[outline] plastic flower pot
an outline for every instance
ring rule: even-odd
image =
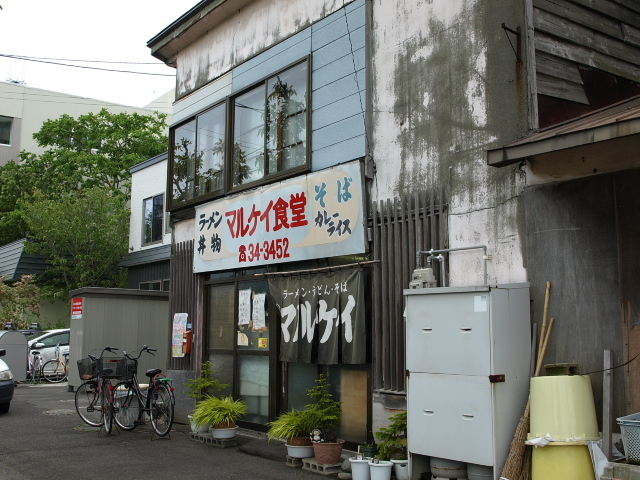
[[[364,459],[360,460],[355,458],[356,457],[351,457],[350,459],[352,474],[352,480],[370,480],[370,474],[369,459]]]
[[[390,480],[391,476],[393,464],[391,461],[384,461],[382,460],[378,463],[374,463],[371,461],[367,462],[370,468],[370,480]]]

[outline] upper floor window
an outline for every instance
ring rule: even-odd
[[[12,145],[12,135],[11,137],[13,118],[4,116],[0,116],[0,145]]]
[[[224,186],[226,109],[224,103],[204,112],[188,122],[177,127],[172,133],[172,206],[188,203],[199,197],[206,196],[211,193],[222,192]]]
[[[232,187],[254,182],[269,176],[307,165],[307,102],[308,64],[304,62],[268,79],[261,84],[234,99],[233,166]]]
[[[143,201],[143,245],[157,242],[162,240],[163,233],[164,201],[164,193],[153,197],[148,198]]]
[[[220,104],[171,129],[169,209],[190,204],[250,185],[265,183],[277,177],[291,174],[308,169],[309,123],[308,97],[309,93],[309,66],[306,60],[268,78],[231,98],[229,102]],[[227,126],[227,104],[230,105],[230,124]]]

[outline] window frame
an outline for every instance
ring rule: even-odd
[[[212,199],[273,183],[311,171],[312,109],[312,59],[311,55],[306,55],[251,84],[229,95],[225,98],[199,110],[192,115],[171,126],[169,137],[169,150],[167,184],[167,199],[165,203],[166,212],[173,212],[200,204]],[[233,164],[234,126],[235,117],[234,113],[235,99],[260,86],[265,85],[265,109],[268,95],[266,87],[269,80],[286,71],[304,63],[307,65],[305,98],[306,104],[305,161],[302,165],[268,174],[257,180],[233,187]],[[174,155],[175,143],[175,131],[181,127],[195,120],[195,130],[198,131],[198,117],[210,110],[225,104],[225,150],[223,187],[216,191],[205,194],[177,204],[174,200],[173,191]],[[264,138],[264,151],[267,151],[267,134]],[[193,181],[197,183],[197,171]],[[266,129],[267,121],[265,117],[264,124]]]
[[[11,147],[13,146],[14,126],[15,117],[12,117],[4,115],[0,115],[0,119],[7,119],[9,122],[9,139],[8,143],[4,143],[0,141],[0,146],[7,147]]]
[[[165,200],[166,196],[166,192],[163,192],[144,198],[142,202],[142,218],[141,241],[141,246],[144,247],[158,244],[163,242],[165,233],[165,224],[166,204]],[[162,213],[161,219],[162,223],[160,230],[160,238],[157,240],[153,240],[149,242],[145,242],[146,218],[146,202],[150,200],[153,208],[153,200],[159,196],[163,196]],[[153,230],[152,231],[152,237],[153,235]]]
[[[268,174],[257,180],[233,187],[232,169],[226,177],[227,182],[226,185],[228,193],[233,193],[275,182],[310,170],[311,164],[311,73],[312,69],[311,56],[309,55],[290,64],[283,68],[272,73],[258,81],[235,93],[229,97],[228,110],[228,117],[229,115],[227,138],[233,140],[227,144],[227,155],[232,162],[235,114],[235,99],[257,88],[261,85],[265,86],[265,110],[267,107],[267,100],[269,92],[266,87],[269,80],[284,72],[304,63],[307,63],[305,102],[306,100],[306,136],[305,163],[297,167]],[[267,136],[265,132],[263,152],[267,151]],[[265,117],[263,124],[266,133],[267,121]],[[269,164],[265,153],[265,167]]]

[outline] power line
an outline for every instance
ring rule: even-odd
[[[109,69],[94,67],[87,66],[66,64],[42,60],[37,60],[35,59],[5,54],[0,54],[0,57],[12,58],[13,59],[28,61],[50,64],[61,66],[89,69],[112,72],[121,73],[139,74],[143,75],[162,76],[166,76],[175,77],[175,74],[169,74],[151,73],[130,71]]]
[[[63,61],[72,62],[95,63],[120,64],[154,65],[161,66],[167,66],[163,63],[155,62],[139,62],[117,61],[88,60],[69,59],[65,59],[44,57],[38,57],[19,55],[4,54],[0,54],[0,55],[5,56],[12,56],[21,59],[46,60]]]

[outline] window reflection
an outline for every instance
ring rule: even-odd
[[[236,98],[235,104],[234,129],[234,155],[233,162],[234,166],[233,185],[236,186],[258,180],[264,176],[264,117],[265,87],[261,86]]]
[[[197,118],[197,143],[198,159],[196,160],[197,170],[197,186],[196,197],[220,190],[223,188],[224,173],[225,145],[224,137],[225,133],[225,108],[223,104],[206,112]]]
[[[173,192],[172,196],[174,204],[184,203],[189,200],[193,199],[195,180],[195,152],[196,122],[195,119],[175,129],[174,134],[173,165],[173,175],[172,179],[173,187]]]

